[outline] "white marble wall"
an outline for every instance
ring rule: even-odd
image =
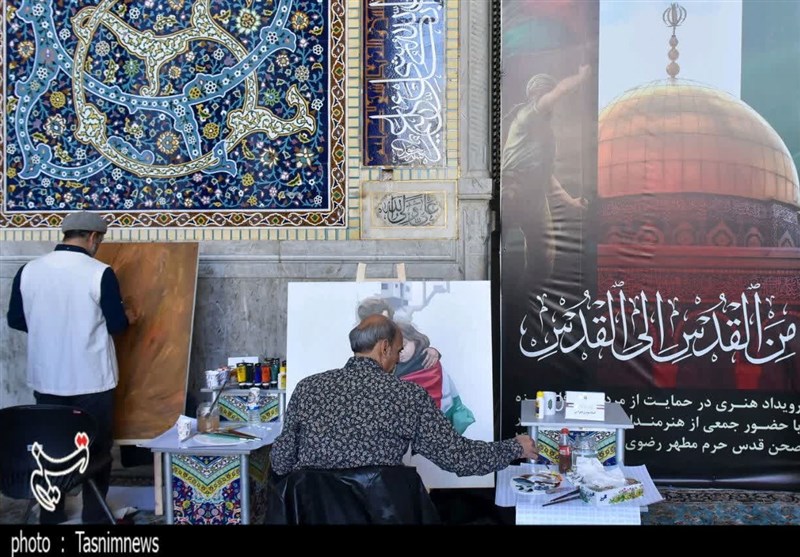
[[[287,241],[263,243],[201,243],[198,283],[191,356],[190,391],[196,387],[194,379],[205,369],[226,363],[228,355],[265,355],[285,357],[287,284],[293,281],[355,280],[358,261],[367,263],[367,276],[393,276],[395,263],[404,262],[409,280],[433,279],[440,280],[480,279],[486,278],[486,244],[471,237],[486,237],[487,222],[486,211],[471,208],[465,211],[462,220],[475,231],[465,234],[466,241],[383,241],[331,242]],[[9,329],[4,318],[0,324],[0,407],[33,401],[30,390],[25,384],[26,334]],[[19,267],[31,258],[49,251],[54,243],[7,242],[0,245],[0,299],[6,311],[13,277]]]
[[[461,177],[458,183],[458,239],[443,240],[280,241],[274,242],[202,242],[190,366],[190,394],[195,395],[201,370],[226,363],[228,355],[285,355],[287,284],[293,281],[354,280],[358,262],[368,263],[367,276],[393,276],[395,263],[405,263],[409,280],[480,280],[489,278],[489,240],[492,224],[489,204],[492,183],[489,177],[489,3],[482,0],[462,0],[461,12],[460,105],[460,157]],[[34,401],[25,383],[26,335],[10,329],[3,318],[0,324],[0,407]],[[50,251],[54,244],[42,242],[0,242],[0,306],[6,311],[13,277],[19,267],[32,258]]]

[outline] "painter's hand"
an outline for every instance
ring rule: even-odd
[[[523,448],[523,453],[522,458],[531,459],[537,459],[539,455],[538,454],[538,449],[535,442],[529,435],[526,434],[516,435],[515,439]]]
[[[441,359],[441,355],[434,347],[430,347],[425,350],[425,358],[423,362],[423,368],[427,368],[431,367],[437,363]]]
[[[579,68],[578,72],[578,76],[582,82],[587,80],[591,73],[591,66],[586,64],[582,64]]]

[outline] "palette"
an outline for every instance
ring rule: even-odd
[[[200,433],[194,437],[195,441],[200,444],[217,446],[222,445],[234,445],[247,442],[249,439],[239,438],[204,433]]]
[[[511,485],[514,492],[524,494],[543,494],[549,490],[557,488],[563,480],[563,477],[557,472],[546,471],[534,473],[518,475],[511,478]]]

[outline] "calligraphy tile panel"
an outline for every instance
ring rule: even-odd
[[[445,33],[444,0],[397,0],[393,1],[363,0],[365,5],[363,45],[365,92],[363,123],[364,135],[363,158],[365,166],[443,166],[447,163],[444,151]]]
[[[362,194],[362,238],[367,239],[451,239],[457,237],[456,187],[454,182],[436,182],[418,181],[394,182],[364,182]]]
[[[0,228],[56,228],[67,210],[92,209],[113,217],[113,225],[124,227],[253,227],[346,226],[345,139],[344,0],[103,0],[16,0],[5,2],[3,76],[5,109],[4,178],[0,201]]]

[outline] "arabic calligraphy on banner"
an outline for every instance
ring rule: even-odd
[[[587,289],[579,303],[567,307],[564,298],[555,303],[547,299],[547,293],[537,296],[539,307],[538,315],[532,319],[530,315],[523,317],[519,326],[519,350],[526,357],[541,360],[555,354],[581,351],[581,359],[586,360],[590,351],[595,351],[600,360],[608,354],[618,361],[628,361],[638,357],[648,357],[659,363],[677,363],[688,358],[707,358],[714,363],[721,357],[727,357],[734,363],[741,359],[756,365],[785,360],[796,355],[789,343],[797,335],[797,318],[789,313],[787,306],[774,303],[774,296],[759,294],[760,285],[754,284],[731,301],[722,292],[716,301],[705,301],[698,295],[689,303],[656,292],[652,300],[644,291],[629,297],[622,289],[625,283],[617,282],[600,298],[593,301]]]
[[[411,0],[377,1],[368,1],[365,12],[364,39],[365,62],[364,67],[366,97],[364,112],[365,131],[364,164],[368,166],[396,166],[445,165],[443,146],[444,118],[443,114],[445,17],[442,0]]]

